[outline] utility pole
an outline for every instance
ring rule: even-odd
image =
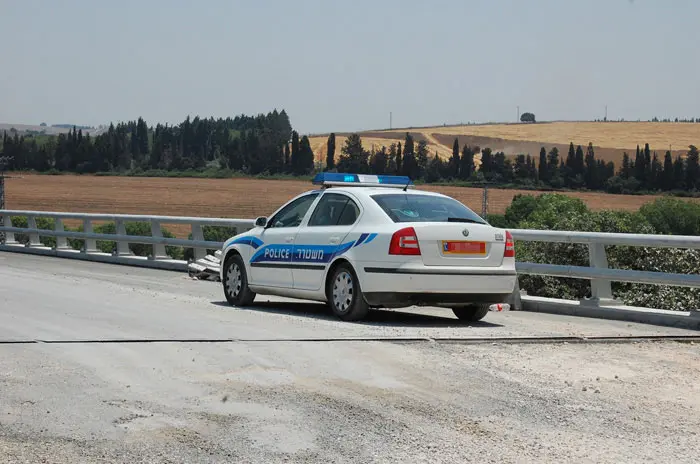
[[[517,112],[516,121],[517,123],[520,119],[520,116],[519,105],[517,107]]]
[[[486,220],[488,209],[488,184],[486,181],[484,184],[484,188],[482,198],[482,212],[481,217]]]
[[[393,128],[392,123],[393,114],[394,113],[390,112],[390,116],[389,120],[390,124],[389,125],[389,129],[392,129]]]
[[[605,117],[604,121],[608,122],[607,121],[608,111],[608,107],[606,103],[605,108]]]

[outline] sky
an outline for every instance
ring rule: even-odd
[[[391,112],[393,127],[517,120],[517,110],[534,112],[539,120],[587,120],[604,117],[606,104],[609,119],[647,120],[656,117],[700,117],[700,53],[698,49],[700,0],[254,0],[60,0],[0,0],[0,123],[101,125],[143,117],[148,123],[178,123],[187,116],[224,117],[286,109],[296,130],[303,134],[387,128]]]

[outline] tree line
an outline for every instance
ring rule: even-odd
[[[686,157],[678,156],[674,159],[670,151],[665,152],[663,160],[645,144],[642,150],[638,145],[634,161],[624,152],[621,170],[617,171],[613,162],[596,159],[594,147],[591,142],[585,149],[570,143],[567,155],[562,155],[556,146],[547,151],[543,146],[537,159],[529,154],[521,154],[511,158],[501,151],[495,153],[489,148],[466,145],[460,147],[459,140],[455,138],[451,157],[445,161],[436,153],[430,156],[425,139],[416,144],[411,134],[407,133],[404,140],[379,149],[369,151],[364,148],[359,134],[351,134],[341,149],[337,163],[335,159],[335,134],[329,135],[326,163],[326,169],[361,173],[406,175],[426,182],[457,181],[538,187],[548,187],[554,189],[585,189],[615,193],[631,193],[649,191],[700,191],[700,161],[697,147],[690,145]],[[474,157],[481,154],[478,169]]]
[[[305,175],[314,169],[314,157],[308,137],[301,137],[293,130],[287,112],[276,110],[267,114],[252,117],[243,115],[232,118],[207,119],[189,118],[177,125],[158,124],[150,129],[143,119],[110,125],[105,131],[93,137],[74,127],[69,132],[53,136],[26,136],[3,132],[2,149],[4,154],[13,158],[6,169],[86,173],[109,172],[126,172],[138,170],[185,171],[207,168],[228,169],[254,175],[262,173]]]
[[[286,111],[274,111],[256,116],[239,115],[233,118],[187,118],[180,124],[149,127],[143,119],[110,125],[106,130],[93,137],[74,126],[69,132],[55,136],[2,133],[2,154],[12,158],[7,170],[24,170],[86,173],[183,172],[215,170],[253,175],[307,175],[319,169],[308,137],[294,131]],[[390,146],[369,150],[363,146],[361,136],[353,132],[338,150],[335,134],[329,134],[325,170],[378,174],[400,174],[425,182],[456,182],[558,189],[585,189],[615,193],[630,193],[660,191],[700,192],[700,167],[697,148],[691,145],[686,156],[673,157],[669,150],[661,158],[645,144],[643,149],[638,146],[634,159],[625,153],[619,170],[613,162],[597,159],[591,142],[586,148],[570,143],[567,154],[560,153],[558,147],[541,148],[539,155],[521,154],[510,158],[503,152],[466,144],[461,146],[455,138],[451,157],[444,159],[430,152],[426,140],[415,140],[410,133]]]

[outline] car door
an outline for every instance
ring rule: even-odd
[[[278,287],[293,288],[293,279],[291,269],[291,260],[295,237],[304,218],[319,194],[318,192],[313,192],[297,198],[293,200],[277,212],[268,222],[260,237],[262,244],[253,255],[250,260],[250,284],[271,287]]]
[[[294,252],[292,256],[294,289],[317,290],[321,288],[323,284],[322,279],[329,264],[335,255],[346,251],[350,248],[345,244],[345,240],[349,233],[357,222],[361,214],[361,210],[356,201],[346,194],[325,191],[317,203],[307,223],[300,228],[296,236],[294,244]]]

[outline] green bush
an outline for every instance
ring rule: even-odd
[[[658,199],[654,202],[643,205],[640,209],[640,212],[655,229],[659,233],[663,234],[686,235],[700,235],[700,203],[674,198],[667,197]]]
[[[205,241],[223,242],[238,234],[236,227],[214,226],[203,226],[202,230]],[[187,260],[194,259],[194,248],[184,248],[184,259]],[[214,254],[215,250],[213,249],[208,249],[207,254]],[[192,240],[192,234],[189,234],[188,239]]]
[[[486,221],[494,227],[501,228],[510,228],[509,224],[504,215],[491,214],[487,214]]]

